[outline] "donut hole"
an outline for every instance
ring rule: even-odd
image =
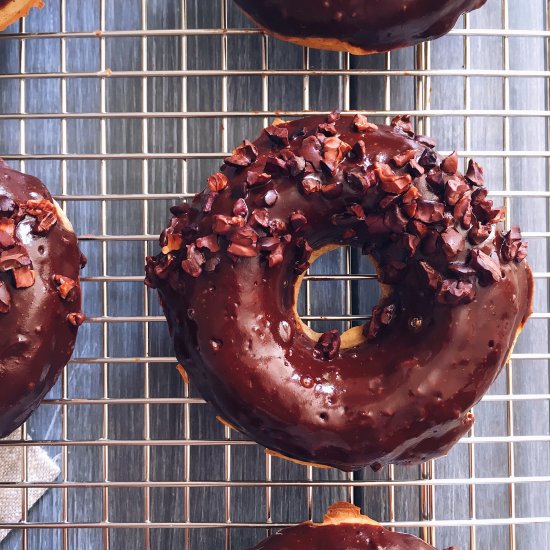
[[[351,348],[363,342],[362,328],[367,322],[373,307],[379,302],[384,291],[377,278],[375,265],[369,257],[361,254],[361,250],[345,246],[330,245],[314,252],[310,260],[311,265],[308,272],[299,278],[294,288],[295,296],[295,316],[307,335],[316,342],[324,332],[335,329],[341,334],[341,349]]]

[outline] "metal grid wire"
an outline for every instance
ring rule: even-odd
[[[546,1],[493,0],[481,11],[464,17],[448,38],[405,51],[365,58],[302,49],[268,38],[250,25],[227,0],[49,1],[47,7],[0,36],[0,152],[6,160],[45,180],[74,222],[90,263],[82,282],[88,319],[81,331],[77,352],[53,392],[24,428],[22,440],[4,445],[24,445],[21,482],[0,485],[22,489],[23,528],[18,524],[0,524],[0,528],[17,528],[0,548],[243,548],[257,542],[270,529],[321,516],[327,504],[339,498],[352,500],[385,525],[417,534],[438,547],[523,549],[550,547],[548,337],[548,220],[547,215],[550,126],[548,98],[550,15]],[[292,117],[311,112],[326,112],[337,105],[344,111],[361,110],[379,122],[406,111],[414,115],[418,132],[438,136],[443,153],[458,144],[460,158],[477,157],[485,163],[493,196],[505,201],[510,218],[527,227],[537,287],[535,315],[502,375],[476,410],[476,428],[447,458],[415,468],[390,467],[380,472],[341,473],[297,466],[263,454],[257,446],[216,423],[208,405],[176,375],[162,316],[154,296],[142,286],[142,258],[153,251],[169,205],[201,189],[207,176],[240,138],[256,134],[273,116]],[[302,317],[320,328],[336,325],[343,329],[363,320],[372,303],[375,278],[365,261],[346,249],[313,266],[301,295]],[[60,462],[61,478],[51,484],[29,479],[27,451],[32,446],[42,446]],[[51,489],[38,505],[27,513],[28,490],[41,487]]]

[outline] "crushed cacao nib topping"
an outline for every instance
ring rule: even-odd
[[[371,169],[366,169],[363,167],[356,167],[345,171],[344,176],[349,185],[354,189],[365,193],[372,186],[376,185],[377,181],[375,172]]]
[[[258,156],[258,151],[255,145],[248,140],[244,140],[242,145],[241,145],[234,150],[231,156],[225,158],[225,163],[236,168],[243,168],[248,167],[254,163]]]
[[[204,248],[208,249],[211,253],[219,252],[220,248],[217,236],[214,234],[202,237],[196,239],[196,248]]]
[[[421,176],[425,173],[425,169],[416,161],[417,160],[411,159],[407,165],[407,170],[410,175],[414,178],[417,178]]]
[[[52,227],[58,222],[56,206],[51,202],[44,199],[39,199],[37,200],[30,200],[23,204],[21,206],[22,211],[28,215],[35,218],[36,222],[33,227],[33,232],[39,234],[45,234],[49,232]]]
[[[21,245],[16,245],[0,253],[0,272],[5,272],[24,267],[31,267],[31,261],[26,249]]]
[[[456,150],[452,153],[441,162],[441,168],[446,174],[451,175],[455,175],[458,170],[458,156]]]
[[[224,235],[228,233],[236,227],[242,227],[245,223],[244,219],[240,216],[236,216],[214,215],[213,219],[212,230],[215,233]]]
[[[441,274],[434,269],[431,265],[424,261],[420,261],[419,265],[421,273],[424,277],[427,284],[429,288],[433,290],[437,290],[442,280]]]
[[[432,149],[436,147],[436,141],[430,137],[423,135],[416,135],[415,137],[416,141],[424,145],[430,149]]]
[[[321,180],[316,176],[312,174],[305,177],[301,182],[301,188],[305,195],[310,195],[319,192],[321,188]]]
[[[0,313],[8,313],[11,307],[11,299],[9,291],[7,287],[4,282],[0,281]]]
[[[371,340],[377,337],[383,328],[390,325],[397,315],[397,308],[396,304],[387,304],[385,305],[378,305],[373,308],[370,322],[363,327],[363,332],[367,339],[367,340]]]
[[[464,263],[460,262],[450,262],[448,266],[449,271],[455,275],[459,279],[469,279],[476,275],[476,271],[470,266]]]
[[[438,302],[447,305],[456,306],[470,303],[475,299],[475,288],[473,284],[466,281],[446,279],[443,282],[437,296]]]
[[[304,273],[310,266],[309,260],[313,251],[307,240],[301,237],[296,240],[296,249],[297,249],[295,266],[294,271],[298,274]]]
[[[339,352],[341,340],[340,339],[340,335],[337,329],[331,329],[321,335],[315,347],[316,357],[326,360],[331,360],[337,357]]]
[[[347,153],[351,150],[351,146],[335,136],[326,139],[323,144],[323,157],[321,164],[331,175],[335,175],[337,169]]]
[[[470,188],[465,182],[455,178],[451,178],[447,180],[445,187],[445,202],[450,206],[455,206],[460,199]]]
[[[435,167],[438,163],[438,159],[437,155],[433,150],[429,149],[425,149],[419,158],[418,162],[423,168],[427,169],[431,169]]]
[[[15,221],[10,218],[0,218],[0,248],[6,249],[15,246]]]
[[[485,285],[500,281],[502,276],[501,275],[500,265],[498,263],[498,257],[496,260],[481,250],[477,249],[473,249],[471,252],[470,264],[477,272],[480,278],[481,283]]]
[[[394,128],[401,130],[402,132],[411,136],[415,135],[414,129],[411,123],[411,115],[398,115],[392,119],[391,124]]]
[[[276,190],[272,189],[268,191],[267,191],[265,195],[264,196],[264,200],[265,204],[269,207],[271,207],[276,203],[278,198],[278,194]]]
[[[76,327],[80,326],[84,323],[85,319],[85,315],[82,313],[78,312],[76,313],[70,313],[67,315],[67,319],[70,324]]]
[[[318,126],[318,131],[328,137],[331,136],[335,136],[338,132],[334,124],[332,123],[323,123]]]
[[[474,245],[478,245],[482,243],[488,239],[491,233],[491,226],[482,224],[478,222],[472,226],[468,233],[468,239],[470,243]]]
[[[201,200],[201,204],[202,212],[207,213],[211,212],[214,203],[218,195],[218,193],[214,192],[208,192],[203,195]]]
[[[268,127],[264,130],[269,138],[274,144],[279,146],[286,147],[289,145],[289,133],[287,128],[283,126],[277,126],[273,125]]]
[[[433,167],[428,173],[426,177],[426,181],[433,192],[437,194],[441,194],[445,187],[445,181],[443,176],[443,172],[438,168]]]
[[[248,215],[248,208],[246,203],[244,199],[240,198],[235,201],[235,202],[233,206],[233,215],[236,216],[240,216],[246,219]]]
[[[62,299],[70,302],[74,301],[76,297],[76,291],[77,283],[71,278],[60,275],[54,275],[53,279],[56,286],[59,294]]]
[[[201,274],[203,266],[205,262],[205,258],[203,254],[198,250],[194,244],[186,245],[186,259],[181,262],[181,266],[183,270],[193,277],[197,277]]]
[[[363,160],[365,159],[367,155],[366,150],[366,145],[364,141],[362,140],[358,140],[352,148],[351,153],[350,153],[353,157],[354,159],[359,160]]]
[[[396,155],[392,158],[393,163],[399,168],[403,167],[410,161],[414,159],[416,154],[416,150],[412,149],[406,151],[402,154]]]
[[[231,231],[228,237],[231,242],[238,245],[248,247],[255,245],[258,239],[258,233],[251,227],[248,225],[244,225],[246,226],[238,227]]]
[[[210,190],[217,193],[223,191],[227,187],[228,183],[228,179],[222,172],[218,172],[208,177],[207,184]]]
[[[252,245],[246,246],[232,242],[231,243],[227,250],[228,253],[236,256],[243,257],[253,257],[257,256],[259,252],[256,246]]]
[[[322,185],[320,190],[323,196],[328,199],[334,199],[339,197],[343,192],[343,183],[340,181],[335,181],[328,184]]]
[[[528,243],[522,241],[522,235],[519,227],[514,226],[504,237],[501,247],[501,256],[504,261],[510,262],[514,260],[519,263],[527,256]]]
[[[269,226],[269,212],[264,208],[257,208],[253,210],[249,220],[250,225],[257,225],[266,228]]]
[[[341,112],[336,109],[332,111],[327,115],[326,119],[328,123],[334,123],[339,120],[340,120],[341,116]]]
[[[301,230],[307,223],[307,219],[302,212],[295,212],[290,215],[289,221],[292,232],[297,232]]]
[[[393,194],[400,194],[406,191],[412,181],[410,174],[396,174],[388,164],[376,162],[374,165],[374,170],[378,178],[380,187],[384,191]]]
[[[427,224],[437,223],[443,220],[444,209],[444,205],[439,202],[423,200],[419,200],[417,204],[417,209],[414,218],[418,220]]]
[[[378,125],[368,122],[367,117],[361,114],[359,114],[354,117],[353,123],[356,130],[360,132],[373,132],[378,130]]]
[[[302,142],[300,152],[300,156],[304,158],[307,162],[311,164],[316,171],[320,172],[321,170],[322,153],[321,152],[322,144],[316,136],[307,136]]]
[[[270,173],[262,172],[262,173],[250,171],[247,174],[246,182],[248,187],[252,188],[258,186],[266,184],[272,180],[272,176]]]
[[[472,185],[480,187],[484,185],[484,171],[482,166],[480,166],[475,160],[471,159],[468,164],[468,168],[465,175],[466,178]]]
[[[465,246],[465,238],[463,234],[452,227],[448,227],[441,235],[442,249],[446,256],[449,260],[455,257],[464,250]]]
[[[463,229],[467,229],[471,226],[472,222],[472,217],[471,196],[469,192],[467,192],[459,199],[454,208],[453,214],[455,218],[459,221]]]

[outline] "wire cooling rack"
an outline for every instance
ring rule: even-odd
[[[549,106],[548,6],[545,0],[489,0],[485,8],[463,18],[449,37],[411,49],[363,58],[299,48],[260,34],[227,0],[49,0],[46,7],[0,35],[0,154],[11,163],[44,180],[71,216],[89,261],[83,284],[88,321],[80,331],[77,350],[56,388],[23,429],[22,482],[2,485],[22,489],[22,524],[1,525],[14,530],[0,548],[240,549],[253,545],[271,529],[309,519],[319,519],[327,505],[338,499],[352,500],[383,524],[418,535],[442,549],[453,544],[464,550],[550,548],[550,444],[548,311]],[[262,449],[220,425],[210,407],[180,379],[156,297],[143,287],[143,257],[154,250],[171,204],[198,191],[226,153],[244,137],[254,136],[273,116],[294,117],[307,111],[326,112],[334,108],[366,111],[374,121],[386,121],[396,113],[412,112],[419,132],[435,135],[443,152],[457,148],[462,159],[474,156],[484,163],[493,197],[506,203],[510,220],[521,223],[530,242],[530,260],[536,276],[535,312],[508,365],[476,410],[476,427],[446,458],[414,468],[395,467],[352,474],[302,467],[265,455]],[[313,266],[301,295],[302,316],[319,328],[346,328],[362,320],[376,299],[377,285],[368,262],[346,249],[322,258]],[[27,449],[39,444],[61,465],[61,478],[51,484],[29,479]],[[50,489],[39,503],[27,513],[28,490],[40,487]]]

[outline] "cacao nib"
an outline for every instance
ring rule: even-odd
[[[252,225],[258,225],[267,228],[269,225],[269,212],[264,208],[257,208],[253,210],[248,222]]]
[[[245,246],[231,242],[227,250],[228,253],[236,256],[243,257],[254,257],[258,255],[258,249],[254,246]]]
[[[22,210],[27,214],[35,218],[37,223],[34,224],[33,228],[33,232],[40,234],[48,233],[53,226],[57,223],[57,211],[55,205],[50,201],[43,199],[37,200],[30,200],[22,205]]]
[[[417,220],[413,219],[409,221],[407,228],[409,232],[418,236],[422,239],[426,234],[429,228],[425,224]]]
[[[269,222],[269,229],[272,235],[275,236],[280,236],[287,233],[287,224],[282,220],[278,219],[274,219]]]
[[[351,150],[351,146],[337,137],[333,136],[326,139],[323,145],[323,157],[321,164],[331,175],[335,175],[338,167],[347,153]]]
[[[445,186],[445,199],[446,203],[450,206],[455,206],[462,196],[469,190],[469,186],[465,182],[454,178],[450,178],[447,182]]]
[[[20,267],[22,268],[17,268],[12,271],[14,279],[14,283],[16,288],[28,288],[33,286],[35,282],[35,272],[29,267]],[[72,297],[67,301],[73,301]]]
[[[240,198],[235,201],[235,202],[233,206],[233,210],[232,211],[234,216],[239,216],[245,218],[245,220],[248,215],[248,207],[244,199]]]
[[[416,154],[416,150],[412,149],[406,151],[402,154],[396,155],[392,158],[393,163],[399,168],[403,167],[411,160],[413,160]]]
[[[501,255],[504,260],[508,262],[515,260],[519,263],[526,257],[527,249],[527,243],[523,243],[520,229],[518,226],[514,226],[504,237],[501,247]],[[519,254],[520,259],[517,258]],[[521,248],[521,254],[519,253]]]
[[[403,214],[401,210],[397,205],[393,205],[392,207],[387,210],[384,219],[384,223],[389,229],[395,233],[400,233],[404,232],[406,226],[409,220]]]
[[[284,258],[283,256],[284,248],[283,244],[279,243],[279,245],[269,254],[268,259],[268,266],[271,268],[281,264]]]
[[[378,178],[380,187],[384,191],[393,194],[400,194],[407,190],[412,181],[411,175],[407,174],[400,175],[395,173],[388,164],[375,162],[374,166],[374,170]]]
[[[432,229],[428,229],[422,241],[421,246],[423,253],[429,256],[434,254],[438,251],[440,243],[440,234],[436,231]]]
[[[227,187],[228,183],[228,179],[222,172],[218,172],[211,175],[208,179],[207,184],[211,191],[218,193],[222,191]]]
[[[411,186],[402,196],[402,203],[405,204],[409,204],[416,200],[416,199],[420,198],[421,194],[417,187],[413,186]]]
[[[314,167],[316,171],[321,171],[321,160],[322,162],[321,147],[322,147],[321,143],[316,136],[307,136],[302,142],[300,153],[302,157]]]
[[[340,335],[337,329],[332,329],[322,334],[315,346],[316,355],[325,360],[332,360],[338,356],[340,345]]]
[[[420,238],[418,236],[407,233],[403,233],[402,237],[403,241],[403,245],[406,251],[410,256],[414,256],[415,253],[420,242]]]
[[[76,312],[78,313],[69,313],[67,316],[67,321],[72,325],[76,327],[80,326],[84,323],[85,319],[85,315],[80,312]]]
[[[422,135],[416,135],[415,137],[416,141],[424,145],[430,149],[432,149],[436,147],[436,142],[430,137]]]
[[[236,148],[230,156],[225,159],[225,163],[236,168],[241,168],[248,167],[254,163],[258,156],[258,152],[256,146],[248,140],[244,140],[242,145]]]
[[[360,132],[367,132],[365,131],[372,132],[378,130],[378,125],[368,122],[367,117],[361,114],[359,114],[354,117],[353,122],[355,129]]]
[[[411,116],[407,114],[405,115],[399,115],[393,118],[391,124],[394,128],[398,129],[405,133],[409,135],[414,136],[414,129],[411,123]]]
[[[367,339],[371,340],[377,337],[381,329],[385,326],[390,325],[397,315],[397,308],[395,304],[391,304],[387,305],[378,305],[373,308],[372,317],[368,325],[365,325],[363,332]]]
[[[274,144],[279,146],[286,147],[289,145],[289,134],[288,129],[284,126],[279,126],[271,125],[264,130],[269,138]]]
[[[500,267],[496,261],[490,256],[480,250],[474,249],[471,253],[470,264],[478,273],[480,280],[483,284],[490,284],[493,282],[499,282],[501,279],[501,272]]]
[[[75,288],[77,287],[77,283],[71,278],[60,275],[54,275],[53,279],[57,287],[57,290],[62,299],[71,302],[75,299]],[[34,283],[34,273],[32,277]]]
[[[301,182],[301,188],[304,193],[308,195],[319,192],[321,188],[321,182],[319,178],[314,175],[307,175]]]
[[[484,184],[484,171],[482,166],[472,159],[468,163],[468,168],[465,175],[466,179],[474,186],[482,187]]]
[[[521,243],[515,258],[516,263],[520,263],[527,257],[528,253],[528,243],[524,241]]]
[[[484,225],[477,221],[471,228],[468,233],[468,239],[470,243],[474,245],[478,245],[485,241],[489,237],[491,233],[491,229],[489,225]]]
[[[258,235],[254,229],[248,225],[244,225],[244,226],[236,228],[229,233],[228,238],[232,243],[238,245],[248,247],[255,245],[258,239]]]
[[[297,232],[307,224],[307,220],[304,214],[300,212],[295,212],[290,215],[289,221],[292,232]]]
[[[470,193],[465,193],[459,200],[456,204],[454,208],[453,214],[456,219],[460,222],[463,229],[467,229],[471,226],[472,220],[472,215],[471,198]]]
[[[473,301],[475,297],[475,289],[472,283],[469,282],[446,279],[442,284],[437,297],[438,302],[446,305],[455,306],[467,304]]]
[[[2,280],[0,283],[0,313],[8,313],[11,307],[11,298],[7,287]]]
[[[441,235],[442,249],[448,259],[453,258],[463,251],[465,247],[465,239],[464,235],[452,227],[448,227]]]
[[[17,245],[0,253],[0,272],[4,272],[24,267],[31,267],[31,261],[25,248],[21,245]]]
[[[443,172],[437,167],[431,169],[428,173],[426,177],[426,181],[434,193],[439,194],[444,190],[445,185],[445,181],[443,176]]]
[[[217,236],[214,234],[202,237],[196,239],[196,248],[204,248],[208,249],[212,253],[218,252],[220,249]]]
[[[186,259],[181,262],[181,268],[185,271],[190,275],[195,278],[199,276],[202,271],[202,267],[205,263],[205,258],[203,254],[198,250],[194,244],[186,246],[187,253],[186,255]]]
[[[332,123],[323,123],[318,126],[318,131],[328,137],[333,136],[334,136],[338,133],[336,128],[334,124]]]
[[[335,109],[335,110],[328,114],[326,119],[328,123],[333,123],[337,121],[341,118],[341,113],[339,110]]]
[[[243,218],[239,216],[233,216],[233,217],[222,215],[216,215],[213,217],[212,232],[219,234],[226,234],[230,232],[233,228],[238,227],[242,227],[245,222]]]
[[[419,164],[426,169],[430,170],[436,166],[438,161],[437,154],[433,150],[429,149],[425,149],[421,155],[418,161]]]
[[[211,212],[211,210],[216,199],[218,195],[218,193],[214,192],[203,193],[201,200],[201,206],[202,212],[207,213]]]
[[[407,168],[408,172],[413,178],[417,178],[421,176],[425,173],[425,169],[416,161],[413,159],[408,163]]]
[[[376,184],[376,176],[373,170],[368,170],[361,167],[356,167],[349,170],[346,170],[344,174],[346,180],[350,186],[354,189],[358,191],[366,192],[368,189]]]
[[[468,279],[476,275],[476,271],[470,266],[461,262],[450,262],[448,266],[449,271],[453,273],[458,279]]]
[[[358,140],[352,148],[351,152],[353,156],[356,160],[364,160],[366,157],[366,145],[364,141],[362,140]]]
[[[439,222],[443,220],[444,209],[444,205],[442,203],[433,201],[421,200],[417,202],[417,210],[414,217],[418,220],[423,222],[427,224]]]
[[[441,164],[441,168],[446,174],[453,175],[457,173],[458,169],[458,156],[456,151],[453,151],[450,155],[443,160]]]
[[[220,260],[219,256],[213,256],[206,261],[204,265],[204,270],[207,272],[211,272],[215,271],[216,267],[220,264],[221,260]]]
[[[252,188],[258,186],[263,185],[269,182],[272,178],[271,174],[267,173],[261,173],[250,171],[247,174],[246,182],[249,188]]]
[[[268,191],[267,191],[265,195],[264,196],[264,200],[265,204],[269,207],[273,206],[277,201],[278,197],[278,194],[276,190],[272,189]]]
[[[382,235],[387,234],[391,231],[384,222],[384,216],[381,214],[368,214],[365,219],[365,223],[371,235]]]
[[[260,238],[259,244],[260,248],[262,251],[273,252],[280,244],[280,239],[276,237],[265,237],[261,239]]]
[[[306,162],[304,158],[296,155],[292,152],[286,150],[281,152],[281,156],[285,162],[286,170],[287,173],[294,177],[296,177],[303,173],[306,167]]]
[[[424,261],[420,261],[419,265],[422,274],[428,287],[433,290],[437,290],[442,280],[442,277],[440,273],[434,269],[431,265]]]

